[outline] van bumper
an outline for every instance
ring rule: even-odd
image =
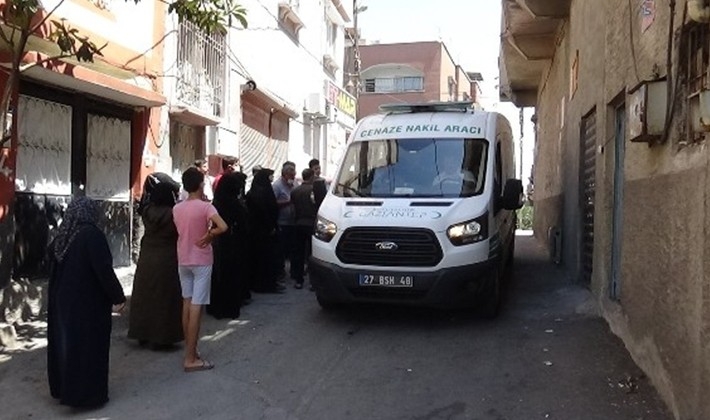
[[[430,272],[407,272],[397,268],[388,269],[384,268],[376,270],[346,268],[311,257],[309,261],[308,271],[309,279],[320,299],[334,303],[384,303],[448,309],[474,307],[481,292],[493,273],[493,270],[498,262],[494,260],[469,265],[445,268]],[[359,281],[360,274],[396,276],[410,276],[414,279],[412,287],[361,286]]]

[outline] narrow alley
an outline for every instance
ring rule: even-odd
[[[45,370],[45,349],[40,340],[34,347],[0,353],[0,387],[4,419],[94,418],[109,419],[462,419],[577,419],[592,420],[637,419],[652,420],[671,419],[655,390],[630,358],[621,341],[610,332],[606,322],[597,315],[590,292],[569,282],[531,236],[519,236],[515,270],[500,317],[491,322],[464,313],[365,306],[346,308],[332,313],[321,311],[311,291],[290,289],[283,295],[257,295],[238,321],[218,321],[206,316],[200,347],[217,366],[212,371],[187,374],[181,370],[182,351],[152,352],[127,339],[127,313],[116,319],[112,337],[109,404],[95,411],[75,411],[59,405],[49,396]],[[36,329],[24,328],[20,335],[42,336],[42,324],[34,324]]]

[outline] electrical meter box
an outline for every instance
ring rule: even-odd
[[[650,143],[659,140],[662,136],[665,128],[667,105],[667,83],[665,79],[659,80],[643,81],[629,91],[629,140],[633,142],[646,142]]]

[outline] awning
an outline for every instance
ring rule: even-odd
[[[139,86],[140,80],[137,78],[124,80],[66,61],[57,59],[46,61],[48,57],[42,53],[35,51],[29,51],[23,59],[23,65],[29,65],[36,63],[41,63],[32,66],[23,71],[23,76],[39,81],[45,82],[69,90],[88,94],[122,104],[139,107],[157,107],[166,104],[166,97],[152,90]],[[7,67],[11,66],[7,59],[3,59],[1,64]]]
[[[279,98],[274,94],[263,88],[257,86],[256,90],[242,92],[242,98],[251,99],[261,104],[267,108],[272,108],[276,111],[281,112],[293,119],[298,118],[300,114],[296,107]]]
[[[184,124],[192,126],[211,126],[218,125],[221,121],[221,119],[213,115],[204,112],[192,106],[175,104],[170,106],[169,113],[171,118]]]

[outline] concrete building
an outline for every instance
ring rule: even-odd
[[[311,158],[319,158],[325,177],[332,177],[345,146],[347,137],[355,124],[355,98],[343,89],[344,28],[352,19],[352,0],[287,1],[267,0],[246,0],[241,2],[249,11],[249,28],[245,30],[233,30],[230,36],[230,56],[238,64],[231,74],[245,84],[253,82],[241,95],[242,119],[240,137],[239,155],[245,172],[251,176],[251,168],[257,164],[279,170],[285,160],[295,161],[299,174]]]
[[[152,162],[143,160],[144,154],[156,153],[157,134],[161,129],[158,108],[166,102],[162,92],[163,48],[160,41],[165,31],[164,18],[168,6],[160,2],[60,1],[51,0],[43,3],[46,10],[55,10],[50,20],[64,20],[98,45],[108,43],[101,56],[95,56],[93,64],[58,58],[55,44],[46,40],[51,29],[48,24],[38,29],[30,38],[22,63],[35,64],[23,71],[18,94],[13,103],[9,146],[0,150],[0,321],[11,325],[24,309],[17,304],[24,292],[36,296],[32,279],[47,276],[46,249],[68,203],[76,195],[86,195],[98,201],[105,215],[101,227],[106,233],[116,266],[130,265],[134,198],[139,195],[144,176],[154,170]],[[4,66],[9,66],[10,55],[7,51],[0,56]],[[0,84],[3,89],[7,79],[4,72]]]
[[[361,45],[359,48],[361,60],[360,85],[360,95],[358,101],[358,118],[377,113],[380,105],[391,103],[406,102],[410,103],[440,101],[471,101],[478,103],[480,91],[479,83],[482,79],[479,73],[469,73],[456,63],[442,41]]]
[[[534,170],[534,233],[572,278],[589,286],[612,330],[622,338],[637,363],[644,369],[678,419],[710,419],[710,402],[703,394],[710,384],[710,239],[710,212],[707,203],[710,184],[707,143],[710,82],[708,78],[710,27],[707,1],[679,1],[675,2],[608,0],[503,0],[501,59],[501,97],[520,106],[536,106],[536,152]]]

